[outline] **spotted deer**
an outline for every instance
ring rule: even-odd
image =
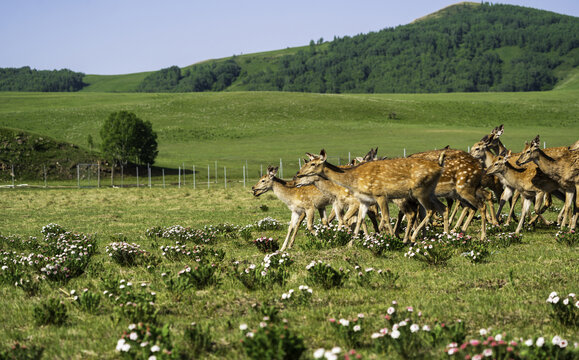
[[[565,220],[567,217],[571,220],[570,225],[571,230],[575,229],[579,213],[579,174],[579,152],[567,149],[558,159],[550,155],[540,149],[540,138],[538,134],[530,143],[526,143],[524,148],[516,162],[517,165],[522,165],[533,161],[539,168],[543,172],[556,181],[565,192],[565,205],[564,210],[567,214],[564,218],[561,224],[562,229],[565,225]],[[575,199],[575,205],[572,220],[571,215],[573,205],[573,199]]]
[[[325,210],[326,206],[330,204],[331,200],[314,186],[308,186],[296,187],[294,183],[283,180],[277,177],[278,168],[269,166],[267,171],[252,188],[253,195],[257,197],[265,193],[270,190],[282,201],[287,205],[291,212],[291,219],[286,237],[280,250],[282,251],[292,247],[300,225],[305,217],[307,218],[307,227],[309,231],[313,231],[314,211],[318,210],[323,223],[327,223]]]
[[[534,201],[535,205],[534,208],[536,215],[531,221],[532,224],[538,217],[546,224],[551,224],[541,216],[546,209],[541,207],[544,197],[544,193],[552,193],[559,198],[563,200],[564,196],[559,190],[559,185],[552,179],[535,166],[530,166],[521,168],[515,167],[508,161],[512,158],[510,149],[506,154],[497,156],[492,159],[492,163],[487,169],[487,173],[498,176],[513,188],[517,190],[521,195],[523,199],[522,213],[517,227],[515,233],[520,233],[526,217],[529,213],[531,205]]]
[[[298,178],[312,178],[316,176],[320,176],[346,188],[361,202],[355,231],[355,235],[359,233],[361,224],[366,215],[369,206],[377,203],[382,214],[380,225],[382,229],[386,226],[391,234],[393,234],[387,203],[389,199],[412,198],[417,200],[427,211],[425,219],[421,222],[409,240],[414,241],[419,232],[429,220],[435,210],[442,214],[445,206],[434,196],[434,190],[442,172],[441,164],[444,158],[444,153],[440,155],[439,163],[423,159],[407,159],[409,158],[370,161],[350,168],[341,168],[327,162],[326,152],[322,149],[319,156],[308,154],[312,160],[302,166],[297,175]]]
[[[465,206],[472,210],[462,228],[465,232],[476,211],[479,210],[481,215],[481,239],[486,238],[486,211],[485,200],[487,197],[487,193],[483,188],[481,182],[484,173],[481,166],[478,161],[465,151],[452,149],[447,149],[443,150],[436,150],[413,154],[409,156],[410,159],[419,158],[435,161],[443,151],[446,155],[442,173],[435,190],[435,196],[446,198],[448,206],[445,208],[444,217],[446,226],[449,215],[449,210],[454,200],[458,200]],[[453,230],[457,230],[462,220],[461,218]],[[443,230],[448,233],[448,226]]]

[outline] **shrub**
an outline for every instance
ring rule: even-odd
[[[262,252],[266,253],[273,252],[277,251],[279,248],[279,244],[277,240],[270,237],[261,237],[254,240],[254,243],[258,249]]]
[[[142,359],[146,360],[157,359],[168,359],[173,358],[173,348],[168,324],[158,328],[155,324],[148,324],[140,322],[128,325],[128,331],[124,331],[116,346],[116,351],[120,354],[122,358],[129,359]]]
[[[330,264],[325,264],[320,260],[316,261],[312,261],[309,265],[306,266],[308,273],[306,280],[310,285],[319,285],[326,289],[329,289],[335,287],[342,287],[348,279],[349,272],[342,269],[336,270],[332,268]]]
[[[300,285],[297,292],[294,291],[294,289],[290,289],[287,293],[282,293],[281,298],[282,302],[287,305],[306,305],[310,303],[313,294],[313,290],[306,285]]]
[[[412,258],[426,263],[429,265],[445,265],[452,256],[454,252],[454,249],[449,242],[441,239],[431,238],[430,240],[426,240],[415,243],[414,246],[410,247],[407,253],[405,253],[405,257]]]
[[[185,329],[184,337],[187,345],[193,355],[197,356],[201,353],[211,351],[213,347],[214,343],[212,339],[213,337],[209,324],[201,325],[193,323]]]
[[[329,248],[347,245],[353,238],[352,231],[347,227],[334,224],[329,224],[327,227],[321,224],[317,224],[313,226],[315,231],[306,233],[307,241],[305,245],[302,245],[307,249],[316,249]]]
[[[278,230],[282,229],[282,224],[277,220],[270,217],[267,217],[257,221],[255,225],[256,229],[261,231]]]
[[[359,346],[361,342],[361,338],[363,333],[361,324],[363,323],[364,318],[364,314],[359,314],[355,319],[349,320],[342,318],[338,320],[332,318],[328,319],[331,325],[346,344],[351,347],[355,347]]]
[[[473,263],[482,263],[487,261],[487,257],[492,253],[488,248],[490,244],[486,241],[472,241],[467,247],[467,251],[461,254],[463,256],[470,260]]]
[[[134,243],[120,242],[113,242],[106,247],[105,251],[110,258],[118,264],[122,266],[135,266],[142,262],[147,253],[146,251],[141,249],[139,245]]]
[[[44,347],[33,345],[29,346],[23,345],[16,341],[9,349],[0,352],[0,359],[7,360],[34,360],[41,359],[44,351]]]
[[[363,247],[371,251],[373,255],[378,256],[383,256],[386,252],[391,251],[395,251],[403,249],[406,245],[404,244],[402,240],[392,235],[384,233],[376,233],[364,237],[360,244]]]
[[[100,305],[101,297],[99,294],[92,292],[85,288],[79,295],[74,289],[69,292],[73,299],[73,303],[77,306],[83,311],[91,313],[97,313]]]
[[[562,299],[558,296],[557,292],[552,292],[549,296],[546,301],[547,303],[551,304],[552,313],[551,314],[553,318],[554,318],[564,325],[571,326],[579,327],[579,300],[574,293],[570,293],[566,298]]]
[[[241,344],[248,358],[262,360],[273,359],[286,360],[299,359],[306,348],[302,337],[294,334],[285,323],[279,324],[264,321],[259,324],[258,330],[248,330],[247,324],[241,324],[240,327],[242,334]]]
[[[488,237],[489,241],[495,246],[504,248],[513,245],[522,243],[522,234],[517,234],[513,232],[503,232],[501,233],[497,233],[493,235]]]
[[[362,270],[361,266],[356,266],[355,269],[358,272],[355,278],[358,285],[362,287],[373,288],[378,288],[383,287],[392,288],[396,287],[396,283],[400,276],[388,269],[386,270],[376,270],[373,268],[366,268]]]
[[[239,231],[239,235],[243,240],[248,241],[250,240],[252,236],[252,232],[254,225],[252,225],[251,224],[240,228]]]
[[[240,263],[236,260],[233,264],[234,275],[247,289],[252,290],[259,288],[270,288],[275,284],[284,285],[289,278],[290,274],[290,268],[294,261],[288,253],[281,253],[279,251],[265,255],[263,262],[259,265],[251,264],[246,268],[240,271],[239,267]]]
[[[54,298],[52,298],[42,302],[38,305],[34,307],[34,317],[36,325],[54,325],[59,326],[65,324],[68,318],[67,309],[65,304],[61,303],[61,301]]]
[[[147,283],[141,283],[140,286],[135,286],[130,282],[123,279],[119,280],[109,280],[104,284],[108,288],[103,293],[114,305],[114,314],[119,317],[123,317],[133,322],[142,321],[148,323],[156,323],[159,310],[157,308],[155,304],[156,298],[156,293],[149,290]]]
[[[560,231],[556,233],[555,238],[556,236],[556,241],[560,244],[566,245],[570,247],[573,247],[579,244],[579,234],[572,230],[568,231]]]

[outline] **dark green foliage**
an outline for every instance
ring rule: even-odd
[[[34,317],[36,325],[55,325],[59,326],[64,324],[68,318],[66,305],[62,303],[58,299],[52,298],[45,301],[34,307]]]
[[[110,114],[100,130],[100,135],[102,140],[101,147],[102,153],[116,163],[126,164],[130,161],[140,164],[153,164],[158,153],[157,146],[157,134],[152,129],[152,125],[150,121],[144,121],[137,117],[134,113],[125,111],[118,111]]]
[[[47,92],[72,92],[81,90],[86,85],[82,82],[85,74],[66,69],[58,70],[36,70],[26,66],[21,68],[0,68],[0,91],[24,91]]]
[[[180,69],[176,66],[158,71],[146,77],[139,86],[137,91],[144,92],[192,92],[215,91],[220,91],[224,90],[232,84],[240,74],[241,68],[233,58],[226,61],[209,64],[200,64],[188,69],[182,74]]]
[[[0,360],[36,360],[41,359],[44,351],[44,347],[34,345],[28,346],[15,342],[10,348],[4,351],[0,351]]]

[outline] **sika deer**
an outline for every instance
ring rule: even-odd
[[[441,154],[439,163],[423,159],[403,159],[380,160],[368,162],[349,168],[342,169],[327,162],[326,150],[322,150],[319,156],[308,154],[312,160],[303,166],[297,174],[297,178],[309,178],[308,182],[313,182],[312,177],[320,176],[346,188],[361,202],[355,231],[355,235],[359,233],[360,227],[370,205],[378,204],[382,213],[380,227],[384,229],[384,222],[391,235],[393,233],[387,203],[389,199],[404,198],[409,197],[415,199],[427,210],[427,214],[412,236],[411,241],[414,241],[418,233],[429,220],[435,210],[441,213],[444,211],[444,206],[434,195],[434,190],[442,172],[441,164],[445,153]]]
[[[526,143],[524,149],[516,162],[518,166],[532,161],[538,166],[540,170],[556,181],[565,192],[565,211],[569,216],[573,205],[573,200],[575,197],[575,203],[574,214],[570,224],[570,229],[574,231],[579,213],[579,178],[579,152],[567,149],[560,158],[556,158],[547,154],[547,153],[540,149],[540,139],[538,135],[530,144]],[[567,215],[563,219],[561,226],[563,229]]]
[[[517,227],[515,233],[520,233],[532,202],[536,202],[534,209],[536,214],[535,218],[531,220],[531,224],[539,217],[544,223],[549,224],[542,216],[545,208],[541,209],[544,193],[552,193],[563,200],[563,194],[558,190],[559,186],[555,181],[543,173],[540,169],[535,166],[531,166],[524,168],[516,168],[508,162],[511,157],[511,151],[508,151],[506,155],[502,156],[498,156],[493,159],[493,163],[487,168],[487,174],[496,174],[510,186],[518,191],[521,195],[523,199],[523,203],[521,217]]]
[[[280,250],[282,251],[292,247],[300,225],[305,217],[307,218],[307,227],[309,231],[313,231],[314,210],[318,210],[323,223],[327,223],[325,211],[326,206],[330,204],[331,200],[314,186],[310,186],[296,187],[293,183],[280,179],[276,177],[278,168],[269,166],[267,174],[261,177],[257,184],[252,187],[253,195],[257,197],[266,192],[272,190],[276,196],[286,204],[292,213],[287,235]]]
[[[437,150],[413,154],[409,156],[410,159],[419,158],[430,160],[436,160],[442,152],[446,153],[442,174],[435,189],[435,196],[446,198],[448,204],[444,213],[445,227],[444,231],[448,233],[448,218],[449,210],[455,198],[472,210],[462,229],[465,232],[477,209],[481,214],[481,239],[486,238],[486,208],[484,203],[487,193],[483,188],[481,184],[483,173],[481,166],[478,161],[469,154],[461,150],[447,149],[445,150]],[[461,218],[453,230],[454,232],[460,225]]]

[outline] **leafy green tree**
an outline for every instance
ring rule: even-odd
[[[157,146],[157,134],[153,131],[151,122],[139,119],[134,113],[125,111],[118,111],[110,114],[104,123],[100,131],[100,135],[102,140],[101,149],[104,155],[108,157],[116,164],[126,164],[130,161],[141,164],[153,164],[158,153]]]

